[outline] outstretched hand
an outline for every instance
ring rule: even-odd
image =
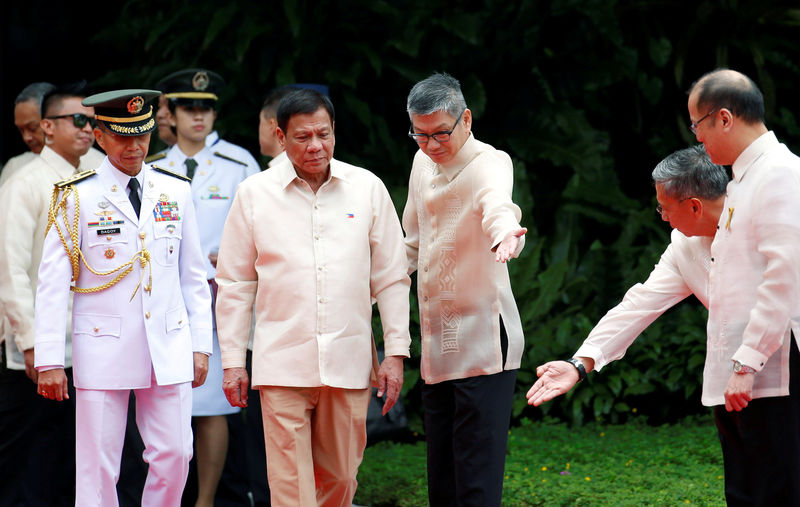
[[[509,233],[498,245],[495,250],[496,254],[496,261],[504,263],[512,257],[517,248],[521,237],[527,232],[527,228],[523,227]]]
[[[569,391],[580,379],[578,372],[574,366],[568,362],[564,361],[552,361],[537,367],[536,373],[539,378],[530,389],[527,394],[528,404],[537,406]]]

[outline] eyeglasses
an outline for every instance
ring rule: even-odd
[[[656,212],[663,217],[664,215],[664,209],[660,203],[656,205]],[[678,205],[679,205],[685,201],[691,199],[691,197],[687,197],[678,201]]]
[[[690,131],[694,134],[696,134],[699,124],[718,110],[716,109],[712,109],[712,110],[708,112],[705,116],[696,121],[691,123],[689,127]]]
[[[63,115],[51,116],[46,117],[46,119],[54,119],[71,118],[75,127],[81,129],[88,123],[93,127],[95,127],[96,123],[95,119],[86,115],[82,113],[74,113],[72,114],[67,114]]]
[[[410,138],[420,145],[427,144],[430,138],[432,138],[439,143],[444,143],[449,141],[453,132],[456,128],[464,111],[462,111],[459,115],[452,129],[445,131],[441,131],[430,134],[418,133],[413,133],[413,125],[408,134]]]

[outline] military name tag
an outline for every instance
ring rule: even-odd
[[[99,229],[97,230],[97,234],[98,236],[102,235],[119,234],[121,233],[121,228],[105,228],[103,229]]]

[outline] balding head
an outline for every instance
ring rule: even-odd
[[[724,108],[729,110],[736,117],[748,124],[763,124],[765,120],[765,107],[762,93],[751,79],[742,73],[728,69],[718,69],[704,75],[692,85],[688,93],[697,97],[696,106],[699,111],[716,111]]]

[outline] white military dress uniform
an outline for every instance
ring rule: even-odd
[[[216,270],[209,260],[209,255],[218,251],[226,218],[230,209],[238,184],[249,176],[250,170],[247,164],[236,161],[225,155],[213,152],[207,146],[191,158],[198,163],[191,184],[193,201],[197,215],[197,221],[200,226],[200,238],[208,280],[213,280],[216,274]],[[216,330],[214,325],[213,353],[209,360],[209,367],[206,383],[192,391],[192,416],[209,416],[236,413],[241,410],[237,407],[232,407],[226,398],[222,386],[223,373]],[[188,172],[185,163],[187,157],[176,144],[167,153],[166,157],[158,162],[158,165],[184,175]]]
[[[73,366],[77,411],[76,461],[77,465],[76,505],[117,505],[115,484],[118,477],[129,391],[134,388],[137,402],[137,424],[146,445],[144,459],[150,463],[142,505],[179,505],[192,451],[190,416],[191,382],[194,376],[193,352],[211,353],[211,303],[193,203],[188,182],[145,165],[137,177],[142,189],[140,217],[136,215],[126,192],[129,177],[112,166],[107,157],[94,175],[78,180],[66,202],[67,228],[60,213],[56,222],[71,249],[73,240],[66,231],[72,228],[72,217],[78,212],[77,245],[91,268],[98,272],[108,272],[133,259],[132,272],[104,291],[74,294],[73,317]],[[66,316],[73,267],[55,226],[49,228],[44,245],[37,292],[35,358],[37,368],[64,365],[64,344]],[[82,289],[103,286],[116,275],[98,276],[81,263],[75,286]],[[141,263],[137,255],[150,260]]]
[[[261,172],[261,168],[256,160],[249,151],[245,148],[220,138],[217,131],[213,131],[205,138],[205,145],[213,151],[230,158],[247,166],[246,172],[248,176]]]

